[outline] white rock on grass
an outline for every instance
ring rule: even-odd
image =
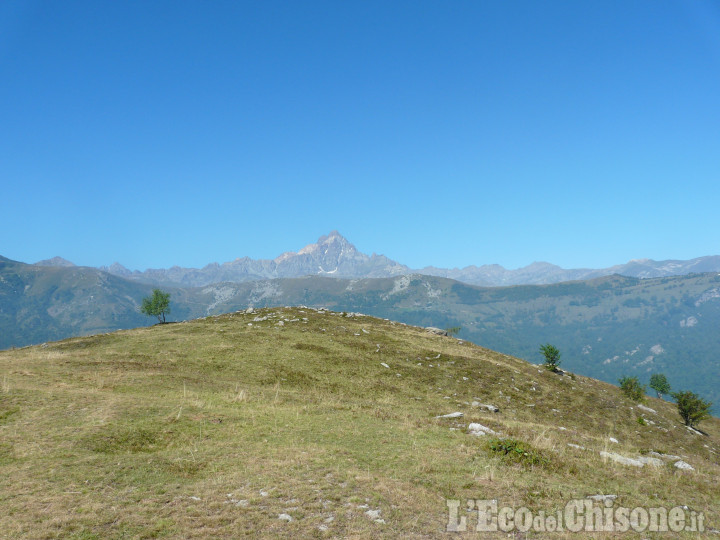
[[[675,467],[682,470],[696,470],[691,465],[681,460],[674,463],[674,467]]]
[[[288,514],[284,513],[280,514],[279,513],[278,519],[281,520],[289,522],[293,521],[293,517]]]
[[[577,444],[571,443],[567,443],[567,446],[577,449],[584,450],[586,450],[586,448]]]
[[[623,456],[619,454],[612,452],[601,451],[599,456],[609,459],[613,461],[624,465],[640,467],[644,467],[645,465],[641,460],[635,459]]]
[[[476,436],[482,436],[490,434],[491,435],[497,435],[497,432],[481,424],[477,423],[470,423],[468,426],[468,434]]]
[[[485,409],[491,412],[495,412],[495,413],[499,412],[499,408],[497,406],[490,404],[484,404],[477,401],[473,401],[471,404],[472,407],[481,408],[481,409]]]
[[[672,455],[659,453],[658,452],[650,451],[649,454],[650,455],[655,457],[672,461],[681,460],[681,457],[676,455]]]
[[[654,457],[650,457],[642,456],[638,458],[638,460],[645,464],[656,467],[660,467],[664,465],[664,462],[660,459]]]
[[[389,368],[389,365],[387,363],[381,362],[380,365],[386,368]]]
[[[375,520],[380,518],[381,511],[382,510],[379,509],[375,510],[367,510],[365,513],[369,518]]]
[[[612,437],[609,437],[609,441],[614,443],[619,444],[619,442],[616,438]]]
[[[640,404],[636,406],[638,407],[637,408],[647,412],[649,412],[657,414],[657,412],[653,409],[649,407]]]
[[[437,419],[450,418],[459,418],[463,417],[463,413],[461,412],[454,412],[447,414],[434,417]]]

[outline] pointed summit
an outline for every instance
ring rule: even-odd
[[[355,246],[351,243],[336,230],[332,230],[328,235],[321,236],[316,243],[307,245],[295,253],[291,252],[285,253],[275,259],[277,276],[330,275],[337,277],[369,277],[398,275],[408,270],[406,267],[384,257],[373,255],[372,257],[358,251]]]
[[[341,257],[351,255],[353,259],[355,255],[359,253],[353,245],[336,230],[332,230],[328,235],[321,236],[316,243],[307,245],[297,252],[296,256],[311,255],[314,257],[323,259],[324,266],[333,262],[337,263],[333,266],[337,269],[337,264]],[[284,259],[288,259],[287,255]]]
[[[323,235],[318,239],[317,244],[322,244],[329,243],[335,241],[343,241],[349,243],[346,238],[344,238],[337,230],[333,230],[327,235]]]

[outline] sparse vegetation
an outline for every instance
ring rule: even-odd
[[[640,384],[639,379],[636,377],[623,376],[619,381],[621,390],[625,396],[636,402],[640,402],[644,399],[646,388],[645,386]]]
[[[560,362],[561,354],[559,350],[553,345],[550,344],[540,345],[540,351],[544,358],[544,366],[548,371],[557,372]]]
[[[696,394],[690,391],[680,391],[672,394],[672,397],[676,400],[678,411],[686,426],[693,427],[697,426],[700,422],[708,418],[712,407],[712,403],[701,398]]]
[[[658,398],[662,398],[662,395],[671,393],[671,387],[665,375],[661,373],[651,374],[649,387],[656,391]]]
[[[271,538],[446,538],[447,510],[444,499],[496,498],[503,505],[548,511],[592,493],[617,493],[624,507],[691,505],[713,527],[720,519],[719,419],[709,418],[702,425],[709,436],[704,438],[678,425],[676,405],[651,398],[653,424],[640,428],[637,411],[609,384],[582,377],[561,377],[521,360],[416,328],[359,315],[348,317],[309,308],[271,308],[80,338],[0,353],[0,532],[9,538],[239,538],[261,536]],[[634,457],[645,449],[680,455],[697,470],[679,473],[673,466],[642,469],[604,462],[598,453],[608,449]],[[499,434],[476,437],[466,432],[469,422],[481,423]],[[380,508],[385,524],[374,522],[364,512]],[[500,406],[496,414],[472,405],[473,401]],[[463,418],[435,418],[459,410]],[[505,441],[490,450],[490,436]],[[292,516],[292,522],[278,520],[280,513]],[[621,442],[608,444],[608,434]],[[643,538],[630,532],[628,540]]]
[[[159,323],[166,323],[166,314],[170,314],[170,293],[163,292],[159,289],[153,289],[152,296],[144,298],[140,309],[141,313],[151,316],[157,316]]]
[[[455,336],[461,331],[462,327],[460,326],[453,326],[445,329],[445,330],[449,336]]]

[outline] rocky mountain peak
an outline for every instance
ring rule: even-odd
[[[73,267],[77,265],[61,257],[57,256],[52,258],[39,261],[34,264],[37,266],[44,266],[67,267]]]

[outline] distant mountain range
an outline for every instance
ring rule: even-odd
[[[563,368],[614,383],[623,375],[638,375],[646,384],[650,373],[665,372],[675,389],[691,389],[720,404],[720,356],[720,275],[713,273],[643,279],[615,275],[557,284],[502,287],[481,287],[435,276],[412,274],[383,278],[350,279],[321,276],[210,284],[199,287],[162,287],[171,294],[171,320],[185,320],[255,307],[302,305],[352,312],[360,312],[411,324],[444,328],[461,326],[459,336],[486,347],[539,363],[538,345],[550,342],[562,350]],[[149,294],[154,285],[116,276],[94,268],[28,265],[0,257],[0,349],[70,337],[152,324],[155,320],[139,314],[141,299]]]
[[[445,269],[431,266],[414,270],[383,255],[367,255],[360,252],[336,230],[325,236],[320,237],[317,242],[306,246],[297,252],[284,253],[272,260],[264,259],[256,260],[245,257],[221,264],[211,263],[200,269],[175,266],[168,269],[150,269],[143,271],[132,271],[117,262],[109,266],[98,268],[111,274],[135,281],[164,286],[199,287],[222,282],[239,282],[281,278],[289,278],[313,275],[341,278],[369,278],[390,277],[414,273],[448,278],[474,285],[489,286],[501,286],[535,284],[549,284],[575,280],[585,280],[615,274],[631,277],[650,278],[720,271],[720,256],[707,256],[685,261],[679,260],[656,261],[648,259],[640,259],[603,269],[567,269],[545,262],[536,262],[517,270],[509,270],[499,265],[468,266],[464,268]],[[55,257],[34,264],[44,266],[70,267],[74,264],[60,257]]]

